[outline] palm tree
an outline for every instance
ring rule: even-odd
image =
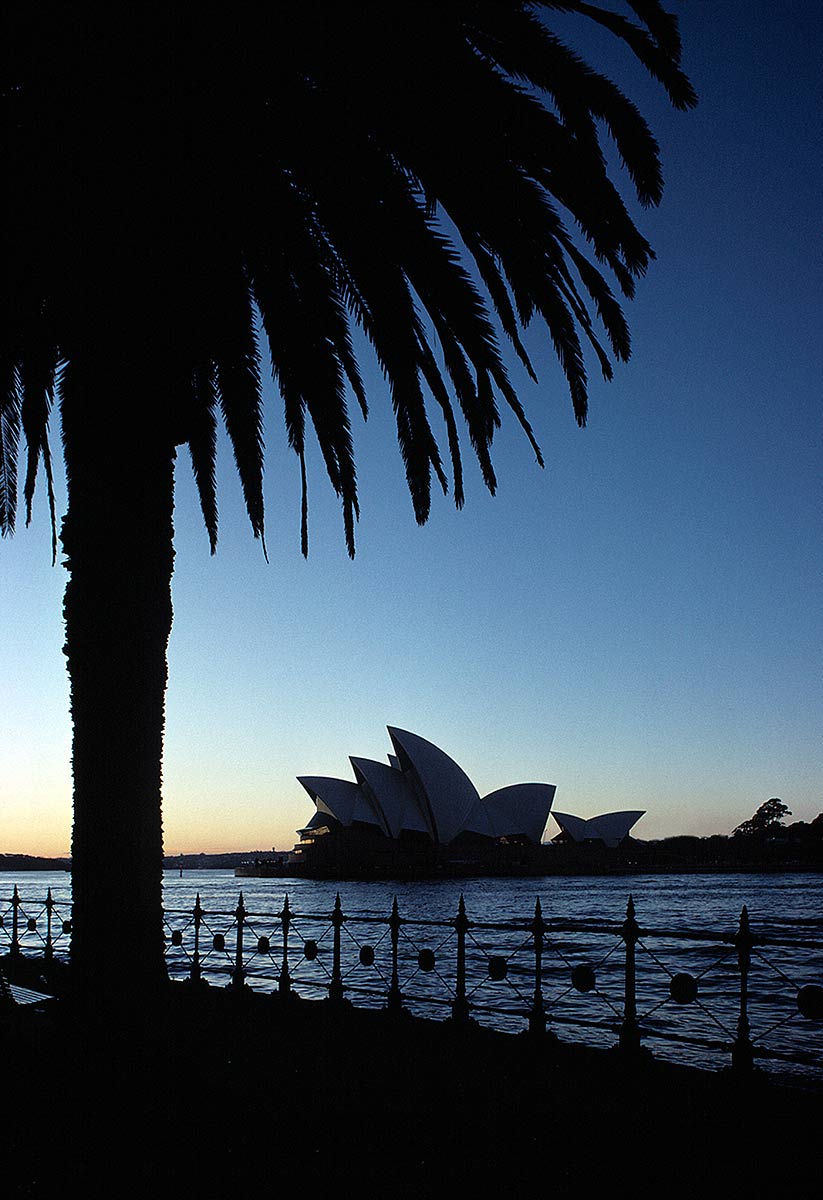
[[[81,4],[8,6],[0,87],[5,141],[0,420],[0,526],[14,531],[19,440],[26,442],[25,505],[30,517],[36,474],[44,466],[57,547],[48,424],[58,400],[69,503],[59,534],[70,576],[64,600],[74,734],[73,965],[80,990],[109,1004],[163,981],[161,763],[173,558],[173,472],[177,447],[188,446],[213,552],[216,544],[215,443],[219,419],[229,433],[254,535],[264,540],[261,342],[267,347],[302,479],[301,545],[307,552],[306,445],[312,429],[342,508],[345,541],[352,556],[358,501],[348,404],[368,407],[351,329],[365,333],[388,382],[412,504],[419,524],[429,516],[432,479],[463,505],[459,416],[490,491],[496,488],[490,447],[503,403],[514,414],[540,463],[540,452],[503,362],[502,340],[537,378],[521,335],[531,321],[545,327],[562,366],[578,424],[587,420],[586,343],[605,376],[631,353],[628,328],[613,285],[628,299],[654,256],[609,173],[601,133],[612,138],[640,206],[658,204],[663,186],[657,144],[640,112],[615,84],[588,66],[547,24],[556,10],[620,38],[681,110],[695,102],[682,70],[676,21],[654,0],[629,2],[625,16],[594,4],[456,0],[395,5],[365,0],[327,5],[188,6],[163,2],[92,10]],[[445,427],[447,455],[442,455],[429,418],[432,407]]]

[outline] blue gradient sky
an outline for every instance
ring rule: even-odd
[[[267,432],[268,565],[248,529],[227,449],[221,459],[221,541],[211,559],[184,450],[178,469],[176,566],[165,763],[165,823],[167,852],[289,847],[314,808],[294,778],[300,774],[349,775],[348,754],[385,758],[388,723],[414,730],[451,753],[484,792],[521,780],[555,783],[557,809],[587,816],[624,807],[647,809],[638,837],[728,832],[767,798],[780,795],[800,820],[823,811],[823,704],[821,502],[823,341],[820,212],[823,189],[823,5],[796,0],[778,13],[770,2],[679,2],[687,68],[702,100],[695,113],[677,114],[625,55],[598,41],[597,56],[639,102],[662,144],[667,187],[662,207],[639,218],[659,257],[629,309],[635,355],[607,386],[593,365],[589,427],[578,430],[548,343],[536,333],[529,339],[542,380],[537,388],[511,367],[547,460],[541,472],[514,421],[506,421],[495,446],[500,494],[490,499],[467,452],[467,506],[460,514],[441,496],[423,530],[413,521],[384,384],[369,363],[372,413],[365,427],[354,413],[362,508],[356,561],[346,558],[340,515],[318,459],[310,463],[310,559],[299,555],[299,468],[286,446],[273,393]],[[46,499],[40,492],[32,525],[0,546],[0,654],[5,704],[0,730],[0,852],[68,853],[71,827],[70,735],[61,610],[65,571],[51,566]]]

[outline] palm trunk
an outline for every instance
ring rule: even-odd
[[[68,484],[68,507],[61,538],[70,574],[64,607],[73,728],[74,819],[72,853],[73,918],[71,959],[76,995],[84,1011],[107,1016],[121,1010],[144,1008],[159,995],[166,978],[163,952],[161,775],[168,641],[172,623],[171,586],[174,448],[154,428],[128,384],[117,380],[117,395],[95,396],[104,380],[74,369],[66,382],[63,424]],[[110,423],[114,407],[129,421],[129,432]]]

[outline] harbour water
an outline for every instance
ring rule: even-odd
[[[622,920],[628,896],[632,895],[641,924],[671,928],[735,928],[743,904],[761,932],[784,933],[811,925],[823,934],[823,874],[653,874],[592,877],[492,878],[383,882],[235,878],[231,871],[167,872],[164,881],[164,900],[167,910],[189,907],[199,892],[204,907],[234,909],[241,889],[248,909],[278,911],[286,894],[294,911],[331,911],[338,892],[347,912],[388,914],[395,896],[403,915],[420,919],[447,919],[455,915],[461,895],[473,920],[489,922],[513,920],[529,916],[539,898],[545,918],[609,921]]]
[[[292,879],[237,878],[231,870],[165,871],[164,904],[168,912],[191,908],[199,894],[205,910],[232,912],[242,891],[247,909],[278,913],[287,895],[293,912],[331,912],[338,892],[348,912],[387,915],[396,896],[403,915],[420,919],[450,919],[455,913],[462,894],[471,917],[478,921],[507,921],[529,916],[539,898],[545,919],[621,921],[629,894],[633,897],[640,925],[678,929],[735,929],[742,906],[746,905],[752,925],[762,934],[792,936],[805,929],[823,935],[823,875],[814,873],[767,873],[646,874],[590,877],[496,878],[377,882]],[[4,910],[15,885],[33,905],[43,900],[49,888],[57,905],[70,906],[71,880],[67,872],[0,872],[0,911]]]
[[[808,873],[740,874],[674,874],[379,882],[238,878],[230,871],[167,871],[163,882],[171,976],[185,978],[193,966],[194,908],[197,898],[204,913],[198,949],[205,977],[215,984],[229,984],[236,969],[237,909],[243,893],[243,977],[255,990],[274,991],[281,985],[284,961],[284,909],[289,914],[287,964],[295,991],[309,999],[327,995],[332,966],[332,915],[338,895],[344,918],[342,960],[349,1000],[371,1007],[384,1005],[392,971],[388,920],[394,901],[403,923],[399,959],[401,988],[411,1010],[442,1019],[449,1016],[455,993],[455,918],[462,898],[469,923],[465,946],[469,1001],[474,1019],[511,1031],[523,1030],[534,998],[534,939],[528,935],[537,900],[547,928],[540,969],[548,1026],[562,1037],[597,1045],[614,1044],[624,1005],[625,947],[619,933],[631,896],[640,933],[637,949],[637,1004],[644,1040],[658,1055],[702,1066],[721,1066],[738,1029],[740,981],[734,938],[745,905],[754,939],[748,992],[752,1035],[766,1069],[808,1080],[823,1080],[823,1019],[805,1019],[797,1010],[800,989],[823,986],[823,875]],[[63,873],[0,873],[1,933],[9,939],[11,894],[17,885],[24,952],[35,953],[45,927],[45,896],[51,888],[58,955],[69,947],[61,922],[70,915],[70,875]],[[672,979],[688,974],[699,989],[694,1004],[672,1003]],[[595,983],[585,990],[571,984],[576,967],[592,972]]]

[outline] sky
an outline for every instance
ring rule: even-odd
[[[466,507],[436,494],[427,526],[414,522],[385,384],[367,360],[370,419],[352,410],[361,502],[355,561],[346,556],[341,516],[317,455],[310,459],[310,557],[299,554],[299,462],[286,446],[276,391],[268,386],[266,497],[268,563],[248,527],[228,448],[220,447],[220,546],[210,557],[185,447],[179,453],[176,483],[176,561],[164,766],[164,821],[166,853],[289,849],[314,811],[298,775],[352,776],[348,755],[382,759],[391,751],[386,725],[403,727],[435,742],[462,766],[483,794],[517,781],[554,783],[556,809],[586,817],[623,808],[645,809],[636,837],[728,833],[769,797],[779,796],[799,821],[823,812],[823,405],[823,246],[819,225],[823,186],[823,8],[817,0],[795,0],[779,9],[764,0],[686,0],[668,5],[680,15],[685,65],[701,100],[694,112],[678,114],[630,58],[603,38],[588,38],[590,60],[617,79],[643,110],[661,144],[666,188],[661,208],[635,214],[658,257],[628,308],[633,356],[607,384],[591,362],[590,422],[579,430],[546,334],[528,332],[540,384],[510,368],[546,458],[541,471],[515,420],[505,418],[493,452],[500,490],[490,498],[465,445]],[[71,737],[62,625],[63,566],[51,564],[48,510],[41,485],[31,525],[0,544],[0,666],[4,700],[0,734],[0,852],[67,856],[71,837]]]

